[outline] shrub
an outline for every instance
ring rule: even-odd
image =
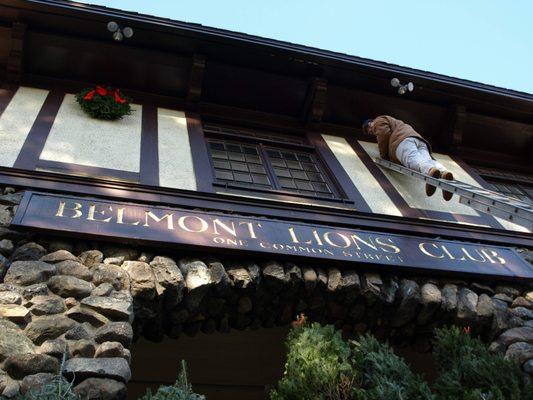
[[[436,329],[436,338],[434,346],[434,353],[439,367],[439,377],[435,383],[434,388],[439,400],[520,400],[533,399],[533,386],[525,387],[523,376],[518,365],[512,361],[506,360],[499,356],[490,354],[482,342],[469,336],[456,327]]]
[[[288,352],[284,375],[276,389],[271,392],[271,400],[311,400],[350,399],[353,385],[357,378],[350,363],[350,345],[342,339],[340,332],[335,330],[333,326],[320,326],[317,322],[309,326],[298,326],[292,329],[288,336],[287,343]]]
[[[413,373],[403,359],[395,354],[389,345],[378,342],[374,337],[368,335],[363,337],[358,341],[352,342],[353,346],[353,352],[352,361],[355,367],[362,376],[361,387],[357,389],[360,399],[377,400],[432,400],[435,398],[431,393],[430,389],[427,384],[421,377]]]
[[[182,360],[181,370],[174,385],[170,386],[160,386],[154,395],[149,388],[145,395],[138,400],[205,400],[205,396],[193,393],[191,384],[188,382],[186,364],[184,360]]]

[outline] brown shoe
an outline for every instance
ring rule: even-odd
[[[446,180],[450,180],[450,181],[454,180],[453,174],[449,171],[445,171],[447,172],[442,173],[441,178]],[[442,192],[444,200],[449,201],[453,197],[453,193],[448,191],[444,191],[444,189]]]
[[[433,195],[434,194],[436,190],[436,186],[431,185],[427,183],[426,182],[425,188],[425,192],[428,197]],[[431,168],[428,173],[429,176],[437,179],[441,178],[441,174],[439,170],[436,168]]]

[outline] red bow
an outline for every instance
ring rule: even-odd
[[[119,89],[115,89],[112,91],[110,91],[106,88],[102,86],[98,85],[97,85],[94,90],[91,91],[86,94],[83,99],[89,101],[90,101],[94,98],[95,94],[97,94],[101,96],[112,95],[114,99],[117,103],[123,104],[127,102],[126,101],[125,99],[121,97]]]

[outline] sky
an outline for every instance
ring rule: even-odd
[[[319,48],[433,72],[533,94],[533,0],[356,0],[268,0],[264,1],[250,0],[91,0],[82,2],[175,19]]]

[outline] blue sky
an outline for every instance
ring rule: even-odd
[[[399,1],[361,0],[273,0],[259,1],[247,0],[158,0],[154,1],[138,0],[93,0],[85,2],[217,27],[320,48],[443,74],[521,91],[533,94],[533,0],[403,0]]]

